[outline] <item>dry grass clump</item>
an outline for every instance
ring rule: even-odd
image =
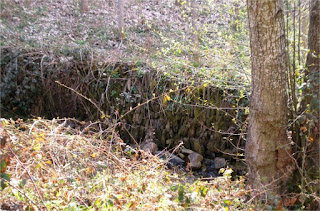
[[[233,209],[249,209],[248,205],[243,203],[246,197],[246,192],[244,188],[244,180],[230,181],[230,171],[226,171],[225,176],[208,181],[204,181],[194,178],[191,172],[187,172],[167,169],[164,161],[155,156],[134,149],[122,141],[115,131],[115,125],[101,122],[87,123],[69,119],[62,119],[46,120],[41,118],[25,121],[19,120],[15,121],[2,119],[5,130],[10,138],[5,148],[1,149],[1,154],[9,153],[11,157],[10,162],[6,169],[6,174],[12,175],[7,187],[0,191],[0,209],[63,210],[136,210],[183,210],[188,208],[199,210],[217,210],[229,207]]]

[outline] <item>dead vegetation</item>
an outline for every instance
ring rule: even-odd
[[[50,73],[52,77],[59,72],[71,85],[79,72],[83,71],[94,78],[93,70],[107,70],[109,64],[123,63],[128,64],[144,64],[134,69],[144,71],[147,66],[165,74],[155,78],[157,83],[163,75],[179,79],[183,78],[190,84],[202,85],[205,89],[210,82],[219,87],[239,89],[242,100],[247,100],[248,85],[250,81],[249,66],[248,34],[246,28],[245,1],[229,0],[235,3],[235,7],[226,6],[224,1],[213,1],[201,2],[198,8],[198,19],[193,22],[202,31],[198,33],[200,65],[193,62],[192,19],[190,6],[176,0],[158,1],[130,0],[124,6],[125,39],[119,39],[117,17],[116,0],[105,0],[90,1],[89,12],[81,13],[78,1],[60,0],[45,1],[2,0],[1,4],[0,23],[0,45],[2,49],[10,49],[9,64],[1,61],[1,78],[8,73],[18,77],[21,83],[5,84],[18,87],[21,92],[16,95],[31,99],[31,95],[23,93],[24,89],[40,91],[31,87],[26,87],[32,83],[54,87],[49,82],[52,78],[40,75]],[[168,170],[165,162],[154,156],[141,152],[137,153],[137,149],[124,143],[115,129],[119,122],[82,122],[72,119],[59,119],[49,120],[36,118],[28,120],[20,120],[0,119],[9,138],[4,146],[1,141],[1,166],[2,188],[0,198],[0,209],[61,210],[78,209],[95,210],[186,210],[219,210],[224,209],[251,210],[253,199],[248,198],[243,177],[232,182],[229,169],[225,170],[225,175],[214,180],[205,181],[194,178],[191,172]],[[313,192],[284,197],[284,201],[275,197],[273,205],[265,208],[281,210],[285,207],[293,208],[307,197],[319,199]],[[59,87],[58,92],[51,94],[46,107],[35,103],[37,113],[47,112],[54,115],[56,111],[51,106],[54,99],[61,105],[66,106],[65,100],[75,102],[76,97],[61,99],[65,87]],[[31,103],[17,98],[6,112],[15,112],[18,103]],[[69,86],[85,94],[90,91],[86,83],[82,83],[80,88]],[[228,101],[240,97],[228,92],[224,99]],[[221,131],[219,127],[213,125],[214,132],[229,133],[227,129]],[[96,113],[88,111],[83,115],[99,117]],[[64,112],[72,111],[73,106],[60,109]],[[201,101],[199,106],[213,106],[204,101]],[[305,183],[313,187],[318,184],[313,181]],[[239,20],[232,19],[238,13]],[[32,98],[32,103],[41,101]],[[38,72],[28,71],[36,68]],[[245,30],[233,30],[240,27]],[[242,106],[240,101],[236,108]],[[80,97],[82,102],[88,102]],[[241,126],[245,127],[245,121]]]
[[[1,166],[1,172],[10,175],[10,182],[2,181],[2,189],[0,199],[0,209],[54,210],[75,209],[91,210],[93,209],[116,210],[182,210],[186,209],[209,210],[207,209],[218,210],[225,208],[249,210],[250,205],[245,202],[247,192],[244,188],[244,178],[231,182],[231,170],[226,170],[223,176],[214,180],[204,181],[192,177],[192,172],[185,172],[181,170],[167,169],[165,161],[142,151],[138,151],[123,142],[114,130],[114,125],[110,124],[107,129],[101,130],[107,123],[99,122],[89,123],[68,119],[55,119],[51,121],[39,118],[25,121],[19,119],[15,121],[2,119],[1,123],[7,136],[7,142],[1,150],[1,156],[10,155],[10,161],[7,166]]]

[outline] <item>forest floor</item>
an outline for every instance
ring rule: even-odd
[[[232,169],[224,169],[221,177],[202,179],[194,177],[192,170],[175,168],[169,169],[166,164],[167,160],[162,160],[158,157],[131,147],[123,142],[114,129],[114,124],[104,130],[99,130],[103,122],[88,123],[84,122],[77,122],[77,126],[71,128],[66,119],[47,120],[38,118],[25,121],[19,119],[15,121],[2,119],[0,129],[6,143],[2,143],[1,150],[2,154],[1,169],[2,177],[6,179],[1,181],[0,210],[137,210],[253,210],[253,206],[248,196],[248,192],[245,188],[245,177],[239,177],[235,180],[231,178]],[[9,184],[6,180],[10,180]]]
[[[196,17],[193,21],[195,26],[199,30],[194,31],[192,23],[191,5],[183,3],[179,4],[177,0],[161,1],[148,1],[134,0],[126,1],[124,9],[125,39],[119,39],[117,8],[117,0],[103,0],[91,1],[89,5],[89,12],[82,14],[80,10],[79,1],[60,0],[46,1],[5,0],[1,2],[0,27],[1,47],[16,49],[29,49],[65,55],[66,59],[70,59],[70,55],[75,52],[81,55],[82,51],[90,51],[94,57],[99,57],[102,62],[142,62],[155,69],[166,73],[174,77],[178,77],[186,72],[190,75],[190,80],[197,77],[204,81],[214,81],[216,85],[226,86],[247,87],[250,82],[249,67],[250,63],[249,44],[245,5],[245,1],[229,0],[229,5],[219,1],[203,2],[196,6]],[[194,34],[198,35],[199,42],[198,48],[194,43]],[[199,54],[199,62],[195,62],[193,57],[196,50]]]

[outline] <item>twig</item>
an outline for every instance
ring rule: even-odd
[[[133,136],[128,130],[125,126],[123,128],[125,129],[134,142],[137,146],[139,146],[138,142],[136,140]]]
[[[41,120],[36,120],[32,125],[29,130],[29,133],[28,134],[30,135],[34,126],[36,125],[38,121],[39,121]]]
[[[22,194],[33,204],[40,210],[40,209],[36,203],[24,192],[22,191],[18,188],[9,183],[8,184],[8,185],[15,189]]]
[[[102,117],[106,117],[105,113],[99,108],[97,104],[87,97],[80,93],[74,89],[65,85],[58,81],[54,81],[61,86],[62,86],[74,92],[85,99],[91,103],[97,108],[100,113],[101,113]]]
[[[60,129],[66,125],[67,119],[65,119],[63,123],[59,124],[58,127],[54,128],[50,133],[49,135],[53,135],[54,134]]]
[[[198,105],[183,103],[176,101],[173,100],[174,102],[182,105],[196,107],[209,109],[218,110],[235,110],[239,109],[244,110],[250,108],[248,107],[220,107],[212,106],[202,105]]]
[[[28,176],[32,182],[35,189],[40,199],[40,200],[44,206],[46,210],[48,210],[43,200],[39,190],[30,174],[28,170],[27,171],[23,164],[19,159],[18,157],[9,146],[8,148],[10,151],[14,156],[20,164],[26,171],[28,175]]]
[[[171,93],[169,92],[171,91],[167,92],[160,95],[156,97],[154,97],[140,104],[128,111],[124,114],[120,116],[120,119],[124,119],[122,118],[138,108],[144,105],[149,103],[150,102],[160,98],[161,97],[162,97],[168,94],[169,93]],[[183,88],[172,91],[171,92],[177,92],[188,88],[190,86],[185,86],[187,87],[183,87]]]

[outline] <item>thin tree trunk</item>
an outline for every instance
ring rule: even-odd
[[[298,64],[300,67],[301,63],[301,48],[300,50],[301,42],[301,4],[300,0],[298,0]]]
[[[124,8],[123,3],[124,5],[123,1],[125,0],[118,0],[118,20],[119,34],[120,40],[123,40],[125,36],[124,31],[124,21],[123,12]]]
[[[310,125],[309,130],[308,141],[312,141],[311,147],[312,151],[311,156],[315,162],[313,163],[319,171],[320,165],[320,147],[319,143],[320,123],[320,75],[320,0],[311,0],[310,9],[310,13],[309,18],[310,18],[308,38],[308,44],[309,52],[307,56],[306,63],[306,70],[305,74],[306,76],[305,80],[307,84],[304,94],[305,98],[302,104],[303,110],[308,109],[307,113],[308,112],[312,114],[317,121],[311,120],[309,125]],[[311,122],[313,122],[312,127],[310,124]]]
[[[246,161],[248,165],[249,181],[252,188],[255,189],[257,194],[262,193],[267,194],[259,197],[266,199],[272,193],[279,193],[280,189],[278,189],[280,182],[289,177],[285,177],[285,173],[288,169],[290,161],[291,148],[286,132],[287,128],[287,96],[286,87],[288,63],[288,58],[286,50],[285,29],[283,14],[283,4],[281,0],[247,0],[250,35],[251,56],[252,78],[252,90],[250,106],[249,128],[246,146]]]
[[[84,13],[88,12],[89,10],[88,4],[88,0],[81,0],[81,12]]]
[[[320,94],[319,90],[319,86],[320,80],[319,82],[320,60],[320,6],[320,0],[311,0],[310,9],[310,18],[308,38],[308,44],[309,52],[307,56],[306,65],[307,69],[306,71],[306,75],[310,77],[308,77],[310,83],[313,87],[309,91],[314,95],[312,96],[313,100],[310,99],[310,103],[311,109],[318,112],[319,115],[319,99],[320,101],[319,94]]]
[[[308,19],[309,19],[307,14],[304,14],[307,12],[303,13],[302,20],[301,33],[302,31],[302,47],[303,49],[307,49],[308,47]],[[306,59],[306,53],[303,53],[302,56],[302,61],[305,61]]]
[[[295,76],[296,66],[296,31],[296,2],[294,2],[293,22],[293,51],[292,56],[293,54],[292,65],[292,70],[291,79],[289,79],[291,82],[291,91],[292,97],[293,109],[296,114],[296,105],[297,105],[295,96],[295,92],[296,80]]]
[[[198,16],[197,13],[198,10],[197,9],[196,0],[191,0],[191,10],[192,32],[192,38],[194,46],[193,47],[193,57],[194,63],[198,64],[199,66],[200,62],[199,47],[199,35],[198,37],[199,32],[197,27],[196,20]]]
[[[25,0],[24,2],[24,6],[27,8],[29,8],[31,3],[30,0]]]

